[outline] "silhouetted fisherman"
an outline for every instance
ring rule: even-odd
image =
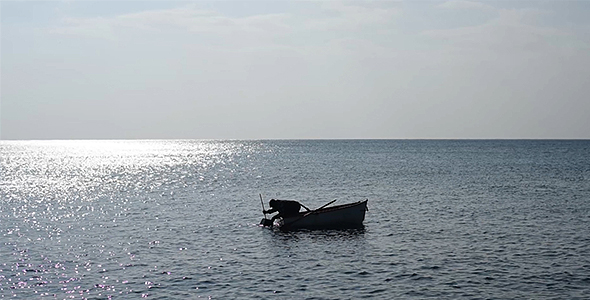
[[[267,210],[263,210],[263,213],[271,213],[278,212],[278,214],[272,217],[270,221],[271,225],[277,218],[297,216],[302,206],[303,205],[296,201],[290,200],[278,200],[272,199],[268,202],[271,209]],[[308,210],[305,206],[302,207],[306,208]]]

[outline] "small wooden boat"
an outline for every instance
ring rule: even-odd
[[[346,204],[329,207],[324,207],[307,212],[300,212],[299,215],[290,217],[280,218],[278,222],[278,226],[282,230],[313,229],[329,229],[352,228],[358,228],[363,226],[363,223],[367,209],[367,200],[362,201]]]

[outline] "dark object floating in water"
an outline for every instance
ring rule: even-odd
[[[282,230],[315,229],[334,229],[357,228],[362,227],[367,209],[367,204],[368,200],[329,207],[325,207],[335,201],[333,201],[317,209],[306,212],[301,212],[296,215],[288,217],[282,217],[278,219],[277,226]],[[264,218],[260,224],[267,227],[272,227],[273,223],[270,219]]]

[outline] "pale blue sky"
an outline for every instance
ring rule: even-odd
[[[347,2],[257,1],[176,2],[142,1],[1,1],[1,66],[0,139],[81,139],[190,138],[203,139],[326,138],[590,138],[590,1],[446,1],[435,2],[351,1]]]

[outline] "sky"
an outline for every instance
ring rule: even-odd
[[[590,139],[590,1],[280,1],[13,1],[0,1],[0,140],[61,139]]]

